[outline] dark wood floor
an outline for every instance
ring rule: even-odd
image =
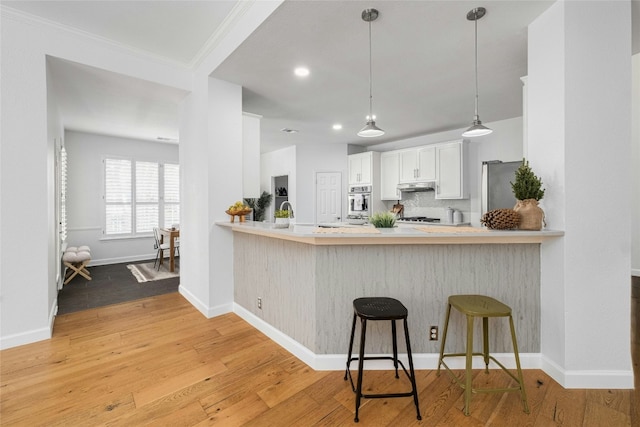
[[[179,277],[143,283],[138,283],[127,267],[128,264],[135,264],[153,262],[153,260],[147,260],[130,263],[126,263],[89,267],[92,280],[90,281],[78,275],[60,290],[58,294],[58,314],[65,314],[125,302],[131,301],[172,292],[177,292],[180,281]]]

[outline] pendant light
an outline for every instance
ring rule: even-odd
[[[375,137],[384,135],[384,131],[376,126],[373,114],[372,103],[372,71],[371,26],[371,22],[377,19],[379,12],[375,9],[365,9],[362,13],[362,18],[364,21],[369,23],[369,117],[368,115],[366,125],[356,134],[361,137]]]
[[[464,137],[474,137],[487,135],[493,132],[491,129],[483,125],[479,117],[478,112],[478,63],[477,44],[478,46],[477,37],[477,23],[486,13],[486,9],[482,7],[478,7],[473,9],[467,13],[467,20],[474,21],[475,25],[475,114],[472,126],[467,129],[462,135]]]

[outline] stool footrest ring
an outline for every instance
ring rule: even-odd
[[[380,394],[361,394],[362,397],[369,398],[401,397],[406,397],[413,396],[413,391],[404,393]],[[347,367],[346,371],[345,380],[348,378],[350,381],[353,392],[358,392],[353,381],[350,370],[350,363],[360,359],[357,357],[351,357],[347,363]],[[364,361],[369,360],[390,360],[395,362],[394,358],[390,356],[368,356],[363,358]],[[401,360],[398,359],[397,362],[402,369],[409,380],[411,381],[412,377]],[[395,378],[398,378],[397,374]]]
[[[455,374],[451,370],[444,361],[444,358],[449,357],[463,357],[467,355],[464,353],[453,353],[449,354],[443,354],[440,364],[445,367],[450,376],[451,376],[464,390],[465,386]],[[489,354],[488,358],[495,363],[507,374],[515,381],[519,384],[519,379],[507,368],[493,356]],[[484,353],[472,353],[472,356],[477,356],[484,357]],[[517,390],[521,390],[520,386],[517,387],[506,389],[510,391]],[[479,389],[473,389],[472,387],[472,392],[480,392]]]

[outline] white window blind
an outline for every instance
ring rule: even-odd
[[[67,219],[66,208],[67,186],[67,155],[66,151],[64,147],[62,147],[60,153],[60,211],[59,215],[60,227],[59,234],[60,232],[60,239],[62,242],[66,241],[67,235]]]
[[[124,236],[149,235],[156,226],[169,227],[173,224],[179,223],[179,206],[180,200],[179,187],[179,165],[123,159],[105,159],[105,235]]]
[[[159,222],[159,164],[148,162],[136,162],[135,198],[136,202],[135,208],[136,216],[136,233],[152,232],[154,227],[158,226]]]
[[[132,162],[129,160],[115,159],[105,159],[105,220],[105,234],[109,235],[126,234],[132,234]]]

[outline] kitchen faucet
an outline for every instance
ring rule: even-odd
[[[292,204],[288,201],[287,202],[286,200],[282,202],[279,209],[282,210],[285,204],[288,204],[290,209],[289,208],[290,213],[289,214],[289,218],[294,218],[294,213]]]

